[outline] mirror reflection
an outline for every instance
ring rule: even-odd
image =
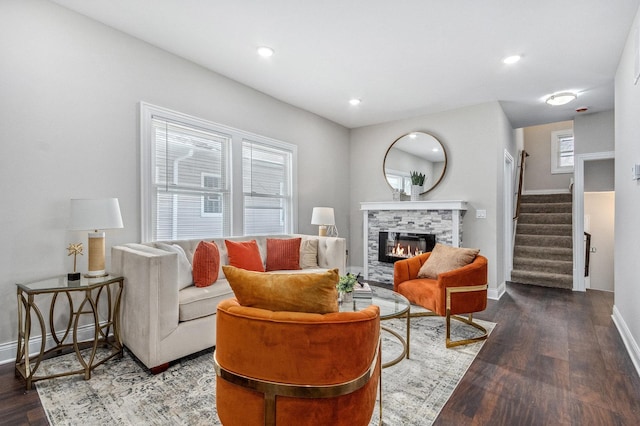
[[[411,172],[421,173],[426,176],[421,194],[431,191],[440,181],[445,173],[447,160],[444,148],[440,142],[432,135],[422,132],[412,132],[397,139],[389,148],[385,156],[383,166],[385,178],[392,189],[396,189],[406,194],[411,194]]]

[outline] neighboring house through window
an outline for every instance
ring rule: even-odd
[[[558,131],[552,132],[551,141],[551,174],[573,173],[574,169],[574,137],[572,129]]]
[[[228,127],[141,102],[142,204],[142,241],[222,237],[234,235],[294,233],[296,204],[294,196],[296,149],[293,145]],[[232,161],[237,157],[242,161]]]

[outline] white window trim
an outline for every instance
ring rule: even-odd
[[[152,187],[151,177],[152,155],[154,155],[151,144],[147,142],[151,139],[151,128],[150,123],[153,116],[160,116],[172,120],[203,128],[214,128],[218,131],[232,136],[231,149],[231,174],[230,178],[232,193],[237,193],[237,196],[232,196],[231,205],[231,235],[243,235],[242,158],[242,139],[253,140],[290,151],[292,155],[291,200],[291,214],[290,233],[297,233],[298,225],[297,220],[298,214],[297,191],[297,146],[292,144],[281,141],[195,117],[144,102],[140,102],[140,130],[141,216],[141,241],[146,242],[151,241],[153,235],[152,204],[154,200],[150,191]]]
[[[563,130],[555,131],[551,133],[551,174],[566,174],[574,172],[574,166],[558,166],[560,144],[560,140],[564,137],[569,136],[574,137],[573,129],[565,129]],[[574,140],[574,154],[575,152],[575,138]]]

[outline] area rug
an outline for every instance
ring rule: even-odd
[[[152,375],[127,351],[122,359],[112,360],[95,369],[90,380],[86,382],[80,375],[63,377],[37,382],[36,389],[51,425],[220,425],[215,408],[215,378],[211,349],[180,360],[162,374]],[[444,319],[439,317],[411,318],[411,357],[383,370],[383,421],[385,425],[431,425],[481,348],[484,342],[448,349],[444,346],[445,336]],[[44,367],[47,374],[65,369],[76,363],[74,353],[50,359]],[[389,333],[383,332],[383,362],[395,358],[401,351],[401,346]],[[384,320],[384,325],[405,335],[406,319]],[[452,335],[457,337],[470,337],[469,328],[453,321]],[[379,413],[377,402],[370,425],[377,425]],[[478,321],[491,331],[496,324]]]

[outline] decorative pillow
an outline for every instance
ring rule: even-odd
[[[176,252],[178,255],[178,285],[180,290],[189,286],[193,284],[192,266],[188,259],[184,250],[181,246],[174,244],[156,243],[156,247],[163,250],[171,252]]]
[[[211,285],[216,282],[219,273],[220,259],[218,246],[213,242],[201,241],[196,248],[193,257],[193,279],[196,287],[206,287]]]
[[[480,250],[478,249],[458,248],[437,243],[436,244],[430,256],[420,269],[417,276],[420,278],[427,278],[436,279],[438,274],[460,268],[473,262]]]
[[[303,312],[320,314],[338,312],[338,298],[336,286],[339,279],[338,268],[321,273],[267,274],[244,270],[223,264],[223,271],[239,303],[243,306],[259,308],[275,311]]]
[[[287,270],[296,270],[300,269],[300,252],[301,238],[279,239],[275,239],[267,238],[266,243],[267,250],[266,261],[266,271]]]
[[[256,240],[246,241],[233,241],[225,240],[230,265],[243,269],[260,272],[264,272],[265,270]]]
[[[317,256],[318,254],[318,239],[308,239],[301,242],[300,251],[300,269],[307,269],[312,268],[316,269],[319,268]]]

